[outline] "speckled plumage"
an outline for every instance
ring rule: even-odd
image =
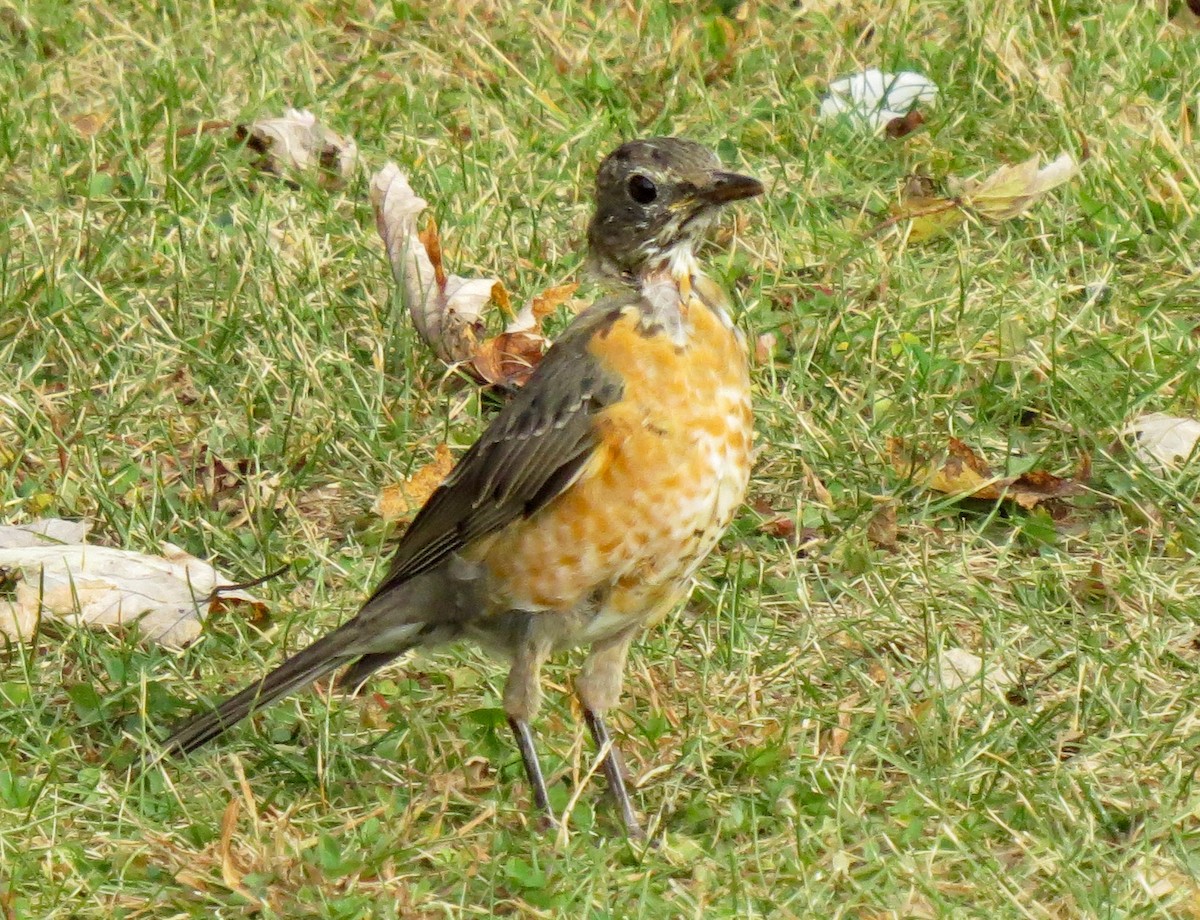
[[[588,231],[591,263],[625,290],[586,309],[552,347],[529,381],[493,421],[418,515],[399,542],[388,574],[355,618],[289,659],[257,683],[181,727],[163,743],[166,753],[192,751],[259,707],[345,665],[340,682],[355,688],[379,667],[411,648],[470,638],[511,661],[504,701],[540,808],[549,809],[528,726],[539,706],[541,665],[552,653],[579,645],[592,647],[576,687],[597,743],[609,742],[602,714],[618,702],[625,659],[632,639],[681,600],[700,561],[711,551],[745,495],[749,472],[752,422],[745,348],[718,287],[701,274],[692,249],[719,205],[762,192],[757,181],[721,171],[714,155],[700,145],[672,137],[626,143],[603,162],[597,176],[597,209]],[[613,747],[604,766],[631,832],[639,831]]]

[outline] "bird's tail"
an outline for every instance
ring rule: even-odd
[[[200,714],[178,727],[161,745],[161,753],[146,759],[146,766],[164,757],[189,753],[222,734],[255,711],[265,707],[282,697],[307,686],[321,677],[358,658],[360,654],[352,650],[362,636],[352,620],[291,657],[261,679],[223,702],[216,709]]]

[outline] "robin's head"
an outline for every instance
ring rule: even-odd
[[[761,194],[764,188],[758,180],[723,170],[715,154],[698,143],[674,137],[659,137],[626,142],[601,163],[596,182],[596,210],[587,231],[591,263],[601,274],[633,281],[647,269],[655,269],[676,256],[689,256],[722,204]]]

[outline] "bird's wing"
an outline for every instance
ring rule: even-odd
[[[599,444],[593,416],[620,397],[622,383],[586,350],[591,337],[615,321],[628,301],[601,301],[580,316],[549,350],[528,382],[496,417],[439,488],[430,497],[399,542],[388,573],[372,595],[372,601],[399,584],[430,569],[475,540],[497,532],[516,519],[530,516],[571,485]]]

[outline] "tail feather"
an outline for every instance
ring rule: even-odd
[[[394,652],[369,653],[360,657],[338,676],[336,685],[338,689],[354,694],[358,693],[370,675],[413,647],[411,643]]]
[[[351,623],[320,639],[290,658],[261,679],[223,702],[214,710],[199,714],[176,729],[162,744],[160,756],[150,758],[152,762],[164,756],[176,756],[189,753],[222,734],[252,713],[297,690],[304,688],[321,677],[358,658],[359,654],[352,650],[356,636],[346,628]]]

